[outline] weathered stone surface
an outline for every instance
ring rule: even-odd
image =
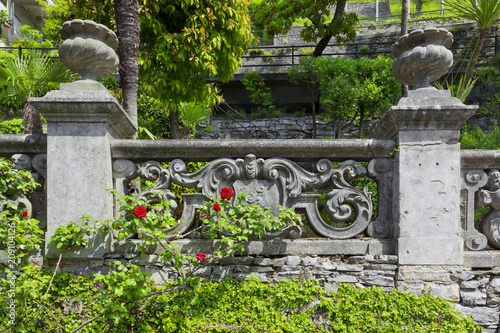
[[[130,264],[139,265],[139,266],[143,266],[160,262],[161,256],[157,255],[146,255],[143,257],[138,256],[130,260]]]
[[[363,271],[363,266],[361,265],[354,265],[344,264],[340,264],[338,265],[337,266],[337,270],[340,271],[345,271],[358,272]]]
[[[216,266],[212,268],[213,275],[224,277],[232,273],[232,266]]]
[[[473,306],[482,305],[486,305],[486,300],[487,298],[486,293],[478,290],[460,290],[460,293],[461,303],[465,305]]]
[[[232,272],[237,273],[248,273],[250,270],[250,266],[244,265],[232,265]]]
[[[287,262],[287,257],[282,257],[284,258],[277,258],[273,259],[273,265],[271,266],[275,267],[279,267],[284,266]]]
[[[258,278],[260,281],[264,282],[268,282],[269,280],[269,279],[265,274],[257,273],[253,273],[248,276],[253,276]]]
[[[430,292],[431,295],[435,297],[442,297],[450,301],[458,302],[460,298],[459,290],[460,291],[458,284],[454,283],[448,284],[429,282],[408,282],[396,281],[395,285],[398,290],[404,292],[411,292],[418,296],[426,292]]]
[[[256,257],[253,261],[253,265],[266,266],[271,266],[272,264],[272,260],[270,258]]]
[[[394,271],[397,269],[397,265],[387,264],[370,264],[363,267],[368,270],[373,270],[390,271]]]
[[[226,257],[221,259],[220,263],[222,264],[220,265],[249,265],[257,259],[251,256],[246,256],[236,257],[230,256],[232,257]]]
[[[349,283],[355,283],[359,282],[358,278],[354,276],[348,275],[339,275],[333,279],[333,281],[338,283],[342,282]]]
[[[155,269],[145,268],[141,268],[142,272],[144,273],[148,272],[152,274],[149,277],[149,279],[153,280],[155,284],[155,285],[160,286],[168,282],[169,282],[169,274],[166,272],[161,270]]]
[[[317,264],[318,262],[318,258],[310,257],[305,257],[303,258],[302,259],[302,265],[305,266],[313,266]]]
[[[500,277],[493,277],[487,287],[486,290],[487,296],[488,294],[487,303],[489,305],[496,305],[500,304]]]
[[[499,315],[498,308],[484,307],[471,307],[467,306],[455,305],[460,312],[465,316],[472,315],[475,324],[484,326],[489,325],[497,325],[499,321]]]
[[[403,36],[395,43],[393,48],[395,57],[392,73],[398,82],[418,88],[428,87],[431,82],[435,81],[447,73],[453,62],[453,53],[448,49],[453,43],[453,35],[444,28],[438,28],[430,27],[423,29],[417,29]]]
[[[272,267],[266,266],[251,266],[250,268],[250,272],[263,273],[269,273],[274,272],[274,269]]]
[[[452,282],[451,274],[461,270],[461,266],[414,266],[400,265],[397,274],[397,279],[407,282],[429,281],[440,282]]]
[[[301,262],[301,258],[297,256],[288,256],[287,259],[286,264],[290,266],[296,266],[300,265]]]
[[[327,295],[331,292],[336,292],[338,289],[338,284],[336,283],[325,283],[324,286],[325,292]]]
[[[212,274],[212,267],[210,266],[199,267],[193,274],[196,276],[199,276],[204,277],[208,276]]]
[[[390,277],[384,276],[360,276],[359,278],[359,282],[366,285],[371,285],[389,287],[394,287],[394,279]]]

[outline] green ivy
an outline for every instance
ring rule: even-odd
[[[420,296],[393,291],[387,294],[380,288],[357,288],[341,283],[337,292],[326,293],[316,280],[283,280],[278,283],[264,283],[254,277],[240,282],[228,277],[218,284],[194,278],[188,280],[188,288],[176,289],[166,283],[162,288],[155,287],[135,265],[128,269],[121,266],[117,272],[107,276],[76,276],[69,273],[58,273],[53,277],[52,288],[47,292],[52,276],[52,271],[28,266],[17,280],[16,299],[18,322],[7,332],[69,332],[90,319],[96,318],[80,330],[80,332],[183,332],[310,332],[364,333],[368,332],[479,332],[481,328],[474,325],[471,317],[463,317],[445,299],[432,297],[426,293]],[[0,330],[7,324],[6,292],[4,288],[0,293]],[[137,306],[131,306],[131,300],[138,300]],[[155,297],[143,298],[148,294],[155,294]]]

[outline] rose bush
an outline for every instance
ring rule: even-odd
[[[195,255],[195,259],[199,261],[200,262],[205,262],[206,256],[206,254],[204,253],[199,253]]]
[[[231,198],[234,194],[233,189],[230,187],[223,187],[221,191],[221,199],[226,200],[230,200]]]
[[[147,216],[147,209],[143,206],[139,206],[135,208],[134,209],[134,215],[137,217],[142,218]]]

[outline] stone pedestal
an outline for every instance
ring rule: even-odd
[[[397,161],[397,174],[395,180],[395,210],[397,247],[400,265],[462,265],[463,241],[460,226],[460,148],[458,141],[461,126],[475,113],[477,106],[466,106],[455,98],[450,98],[450,91],[441,91],[430,87],[409,91],[408,98],[402,98],[397,105],[389,109],[371,135],[376,138],[388,138],[395,137],[399,147],[396,157]]]
[[[47,120],[47,216],[46,253],[48,257],[58,256],[59,252],[54,245],[47,243],[57,227],[73,222],[81,224],[80,219],[85,213],[96,220],[105,220],[113,217],[113,198],[108,189],[112,189],[112,160],[110,148],[110,141],[116,138],[131,138],[136,132],[136,128],[128,116],[118,103],[103,86],[96,82],[78,82],[62,85],[62,90],[50,92],[42,98],[32,98],[30,101]],[[107,251],[105,236],[100,239],[93,239],[85,249],[65,253],[65,257],[92,258],[102,257]]]

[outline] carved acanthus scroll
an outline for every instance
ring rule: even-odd
[[[232,186],[236,195],[246,193],[247,201],[269,207],[277,214],[278,205],[288,208],[304,209],[311,228],[320,236],[337,239],[350,238],[364,231],[370,222],[372,211],[371,195],[366,188],[360,190],[349,184],[349,180],[366,175],[366,170],[356,161],[346,161],[335,170],[331,161],[323,159],[316,164],[314,172],[307,171],[296,163],[283,158],[262,159],[250,154],[243,159],[220,158],[209,163],[196,172],[188,173],[186,165],[181,159],[174,159],[167,169],[157,162],[151,161],[145,162],[134,174],[144,179],[155,182],[155,189],[146,190],[138,194],[146,200],[157,198],[171,202],[172,207],[176,207],[175,196],[169,189],[171,184],[197,189],[200,193],[182,195],[184,203],[183,214],[180,219],[185,222],[174,231],[185,232],[194,225],[195,212],[208,197],[219,197],[221,187]],[[326,195],[325,211],[332,221],[338,222],[350,220],[349,226],[344,228],[333,227],[322,219],[317,202],[321,195],[307,193],[307,188],[318,188],[323,187],[327,184],[334,188]],[[292,232],[284,232],[295,238],[301,233],[295,228]]]

